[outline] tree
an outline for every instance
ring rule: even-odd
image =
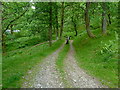
[[[56,27],[56,39],[58,40],[59,35],[58,22],[58,7],[56,2],[55,12],[55,16],[56,24],[55,23]]]
[[[52,43],[52,2],[49,2],[49,7],[50,7],[49,11],[50,9],[49,14],[49,18],[50,16],[49,21],[49,44],[51,47]]]
[[[107,6],[106,4],[107,8],[107,13],[106,11],[108,18],[108,27],[111,23],[112,25],[111,18],[111,13],[110,9],[112,6],[110,5],[112,4],[108,2],[107,4],[106,2]]]
[[[64,2],[62,2],[61,9],[61,21],[60,34],[60,39],[62,39],[63,28],[64,20]]]
[[[77,23],[80,17],[79,7],[79,3],[72,3],[74,4],[70,6],[72,6],[71,13],[71,20],[74,28],[75,34],[76,37],[78,34],[77,27]]]
[[[111,17],[110,13],[108,14],[109,24],[111,24]]]
[[[76,20],[72,17],[74,16],[71,17],[74,28],[75,32],[75,36],[77,36],[78,33],[77,30]]]
[[[85,18],[86,28],[88,36],[92,38],[96,36],[91,32],[90,27],[90,21],[89,14],[90,2],[86,2],[86,7],[85,14]]]
[[[102,10],[103,8],[102,15],[102,33],[104,36],[107,32],[106,30],[107,28],[107,24],[106,11],[106,3],[104,2],[102,2]],[[110,17],[109,16],[109,18],[110,18]]]
[[[3,54],[6,50],[5,39],[6,35],[5,34],[6,30],[8,30],[10,28],[11,24],[15,23],[15,22],[23,16],[24,16],[27,11],[28,11],[29,7],[29,3],[21,3],[11,2],[13,3],[7,2],[9,3],[3,2],[2,4],[3,8],[2,15],[2,42]]]

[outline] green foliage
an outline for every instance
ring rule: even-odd
[[[113,54],[118,52],[118,49],[117,49],[115,40],[109,40],[109,44],[103,44],[103,42],[100,43],[104,45],[103,46],[100,52],[100,54],[101,54],[110,53],[108,54],[112,53],[113,53]]]
[[[64,37],[71,36],[73,40],[74,35],[74,32],[64,32],[63,35]]]
[[[101,40],[101,45],[103,46],[101,50],[100,51],[101,56],[102,55],[106,53],[110,54],[114,54],[118,53],[118,45],[117,47],[118,43],[118,32],[117,34],[115,30],[115,39],[113,40],[109,40],[109,43],[105,44],[107,43],[103,43]]]
[[[28,46],[32,46],[37,44],[43,42],[43,38],[42,40],[39,36],[32,36],[30,37],[22,37],[17,39],[13,41],[13,40],[6,42],[6,45],[7,49],[6,47],[7,51],[17,50],[16,49],[24,48]]]
[[[6,27],[10,25],[8,24],[12,25],[10,24],[15,24],[16,20],[20,18],[17,18],[25,11],[27,7],[25,6],[28,6],[29,3],[27,2],[21,3],[23,2],[2,2],[3,8],[3,12],[2,16],[4,19],[3,18],[2,23],[3,33],[6,29],[10,28],[9,26],[8,28]]]
[[[48,40],[48,35],[46,34],[49,34],[45,32],[47,31],[42,31],[41,34],[41,40],[46,41]]]

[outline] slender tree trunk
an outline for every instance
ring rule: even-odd
[[[110,13],[108,14],[109,24],[111,24],[111,20]]]
[[[86,7],[85,14],[85,18],[86,28],[88,36],[92,38],[93,37],[95,37],[95,35],[91,32],[90,27],[90,23],[89,12],[90,2],[86,2]]]
[[[75,35],[76,37],[78,33],[77,32],[76,24],[74,24]]]
[[[54,29],[52,31],[54,35],[56,32],[56,28],[53,24],[52,28]]]
[[[64,2],[62,2],[62,6],[61,13],[61,21],[60,34],[60,39],[62,39],[63,26],[64,20]]]
[[[76,26],[76,20],[72,17],[74,16],[71,17],[74,28],[75,32],[75,36],[77,36],[77,26],[76,28],[77,24]]]
[[[2,52],[5,53],[6,52],[6,48],[5,39],[5,34],[2,34]]]
[[[104,1],[102,4],[103,11],[102,14],[102,34],[105,35],[107,33],[106,28],[107,30],[107,25],[106,12],[106,3]]]
[[[11,25],[11,33],[13,36],[13,28],[12,30],[13,25]]]
[[[56,10],[55,8],[56,16],[55,15],[56,22],[56,39],[58,40],[59,35],[58,22],[58,6],[56,4]]]
[[[52,2],[49,2],[50,9],[49,14],[50,18],[49,19],[49,46],[53,45],[52,44]]]

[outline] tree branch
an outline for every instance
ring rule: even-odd
[[[3,33],[8,29],[11,24],[12,23],[24,15],[28,10],[28,7],[23,13],[14,19],[10,21],[10,22],[7,26],[5,30],[4,29]],[[28,3],[28,5],[27,8],[29,5]]]

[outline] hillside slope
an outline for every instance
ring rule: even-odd
[[[114,88],[118,87],[118,52],[117,54],[118,48],[118,40],[117,33],[113,32],[112,32],[105,36],[103,36],[97,33],[101,33],[97,31],[95,31],[95,33],[97,37],[93,39],[89,38],[86,33],[81,36],[76,37],[73,43],[74,49],[75,47],[76,54],[76,58],[79,65],[81,67],[86,70],[88,74],[92,75],[98,78],[103,84],[108,86],[109,87]]]

